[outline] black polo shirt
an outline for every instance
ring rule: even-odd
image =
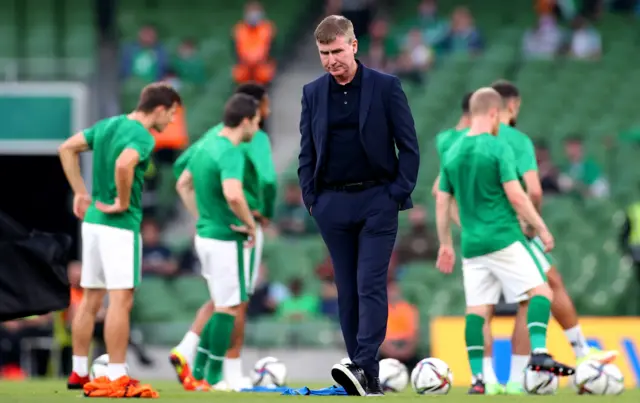
[[[364,148],[361,141],[359,127],[360,91],[362,83],[362,68],[359,62],[355,77],[351,82],[344,85],[338,84],[332,76],[330,80],[330,89],[328,111],[328,132],[327,157],[324,163],[321,183],[334,186],[369,181],[375,179]]]

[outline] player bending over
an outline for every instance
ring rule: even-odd
[[[102,120],[92,127],[72,136],[60,146],[59,153],[64,172],[74,193],[73,213],[82,220],[82,262],[81,285],[84,290],[82,300],[72,324],[73,357],[71,374],[68,380],[68,389],[83,389],[87,397],[157,397],[157,393],[148,385],[142,385],[127,375],[125,363],[130,327],[130,311],[133,304],[134,289],[140,284],[140,264],[142,207],[141,202],[144,176],[155,142],[148,129],[162,131],[170,123],[181,100],[176,91],[166,84],[152,84],[143,88],[137,108],[132,113]],[[88,354],[93,333],[96,315],[107,292],[109,297],[104,338],[109,359],[108,376],[89,382],[88,371]],[[92,195],[88,194],[80,170],[79,153],[93,150],[93,166]]]
[[[214,313],[205,326],[198,346],[192,380],[190,375],[185,380],[188,389],[205,390],[221,381],[223,377],[223,360],[229,349],[236,319],[248,299],[247,291],[251,278],[250,257],[251,247],[256,235],[256,223],[246,199],[243,183],[248,179],[246,172],[246,155],[239,144],[251,141],[257,131],[260,120],[257,100],[245,94],[234,94],[225,106],[222,129],[217,134],[206,137],[190,159],[180,178],[180,197],[189,210],[198,217],[195,247],[202,266],[202,274],[208,285],[211,298],[215,303]]]
[[[546,348],[546,332],[549,319],[552,294],[537,259],[530,249],[521,229],[518,215],[536,229],[548,252],[554,245],[553,238],[519,182],[513,150],[497,137],[502,100],[499,94],[491,88],[481,88],[470,99],[471,127],[447,152],[441,165],[439,189],[436,204],[436,216],[440,246],[437,267],[444,273],[451,273],[455,262],[450,226],[450,209],[452,196],[458,204],[461,228],[464,290],[467,307],[465,337],[474,386],[483,384],[484,325],[503,291],[508,300],[524,294],[530,297],[527,324],[532,352],[528,364],[531,369],[548,371],[563,376],[574,374],[573,368],[557,362],[550,356]]]
[[[251,141],[240,145],[246,155],[245,178],[243,184],[247,201],[257,223],[255,245],[251,252],[250,273],[247,291],[249,297],[252,295],[261,261],[263,245],[263,235],[262,228],[273,217],[277,184],[277,180],[268,134],[262,130],[258,130]],[[200,308],[190,329],[179,344],[171,351],[170,360],[176,371],[179,380],[187,390],[198,390],[198,382],[192,382],[191,371],[194,366],[194,358],[203,333],[208,332],[205,326],[214,311],[214,301],[208,301]],[[223,365],[223,382],[218,383],[217,389],[229,389],[234,390],[250,386],[242,374],[241,350],[244,340],[245,318],[247,306],[245,301],[237,314],[231,345],[225,357]],[[258,84],[248,83],[238,87],[235,92],[252,96],[259,102],[259,114],[264,121],[270,114],[270,102],[264,87]],[[174,165],[174,172],[177,178],[181,176],[193,154],[209,137],[218,136],[224,125],[221,123],[210,130],[180,156]],[[177,191],[181,193],[189,192],[189,182],[178,180]],[[207,360],[204,355],[200,353],[197,372],[202,371]],[[202,336],[202,342],[207,344],[209,337]],[[208,346],[204,345],[204,350],[208,350]]]
[[[493,84],[493,88],[502,96],[504,103],[500,118],[499,138],[503,140],[510,146],[517,157],[516,162],[519,179],[539,212],[542,201],[542,192],[538,175],[534,147],[528,136],[512,127],[517,118],[521,102],[518,90],[512,83],[501,80]],[[478,385],[470,390],[470,393],[495,395],[503,393],[514,394],[524,394],[522,386],[523,376],[529,357],[530,347],[526,330],[526,318],[527,296],[524,295],[509,303],[519,303],[519,309],[516,318],[512,340],[512,358],[510,376],[505,389],[498,381],[493,368],[492,349],[493,340],[488,322],[485,327],[485,355],[483,363],[483,372],[485,384],[483,391]],[[616,357],[617,351],[603,351],[588,347],[577,321],[577,314],[556,269],[552,267],[550,255],[543,252],[540,239],[529,240],[529,245],[541,264],[544,272],[549,275],[548,280],[554,292],[552,307],[552,313],[563,327],[579,362],[584,359],[593,359],[608,363]],[[438,148],[441,160],[452,143],[449,142]],[[434,185],[434,196],[437,185],[437,179]],[[454,220],[458,219],[454,212]],[[454,202],[452,207],[456,207]]]

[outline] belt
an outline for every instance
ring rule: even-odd
[[[333,191],[346,192],[358,192],[366,190],[383,184],[379,181],[371,181],[366,181],[354,183],[349,183],[337,185],[333,185],[327,184],[320,186],[324,189]]]

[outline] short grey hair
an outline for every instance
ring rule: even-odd
[[[321,44],[329,44],[336,40],[338,36],[343,36],[350,42],[356,39],[352,22],[344,16],[338,15],[332,15],[323,19],[317,27],[314,33],[316,41]]]

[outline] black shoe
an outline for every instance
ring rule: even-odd
[[[377,376],[372,378],[371,377],[367,377],[367,391],[366,395],[369,396],[384,396],[384,392],[380,382],[379,376],[378,378]]]
[[[485,393],[485,385],[482,379],[477,377],[469,389],[467,393],[467,394],[472,395],[484,395]]]
[[[553,359],[548,353],[533,353],[528,364],[528,368],[532,369],[534,371],[547,371],[552,373],[558,376],[570,376],[574,374],[575,370],[574,368],[558,362]]]
[[[355,364],[351,363],[346,365],[338,364],[334,365],[331,371],[331,374],[336,383],[343,387],[349,396],[365,396],[367,391],[367,380],[363,370]]]

